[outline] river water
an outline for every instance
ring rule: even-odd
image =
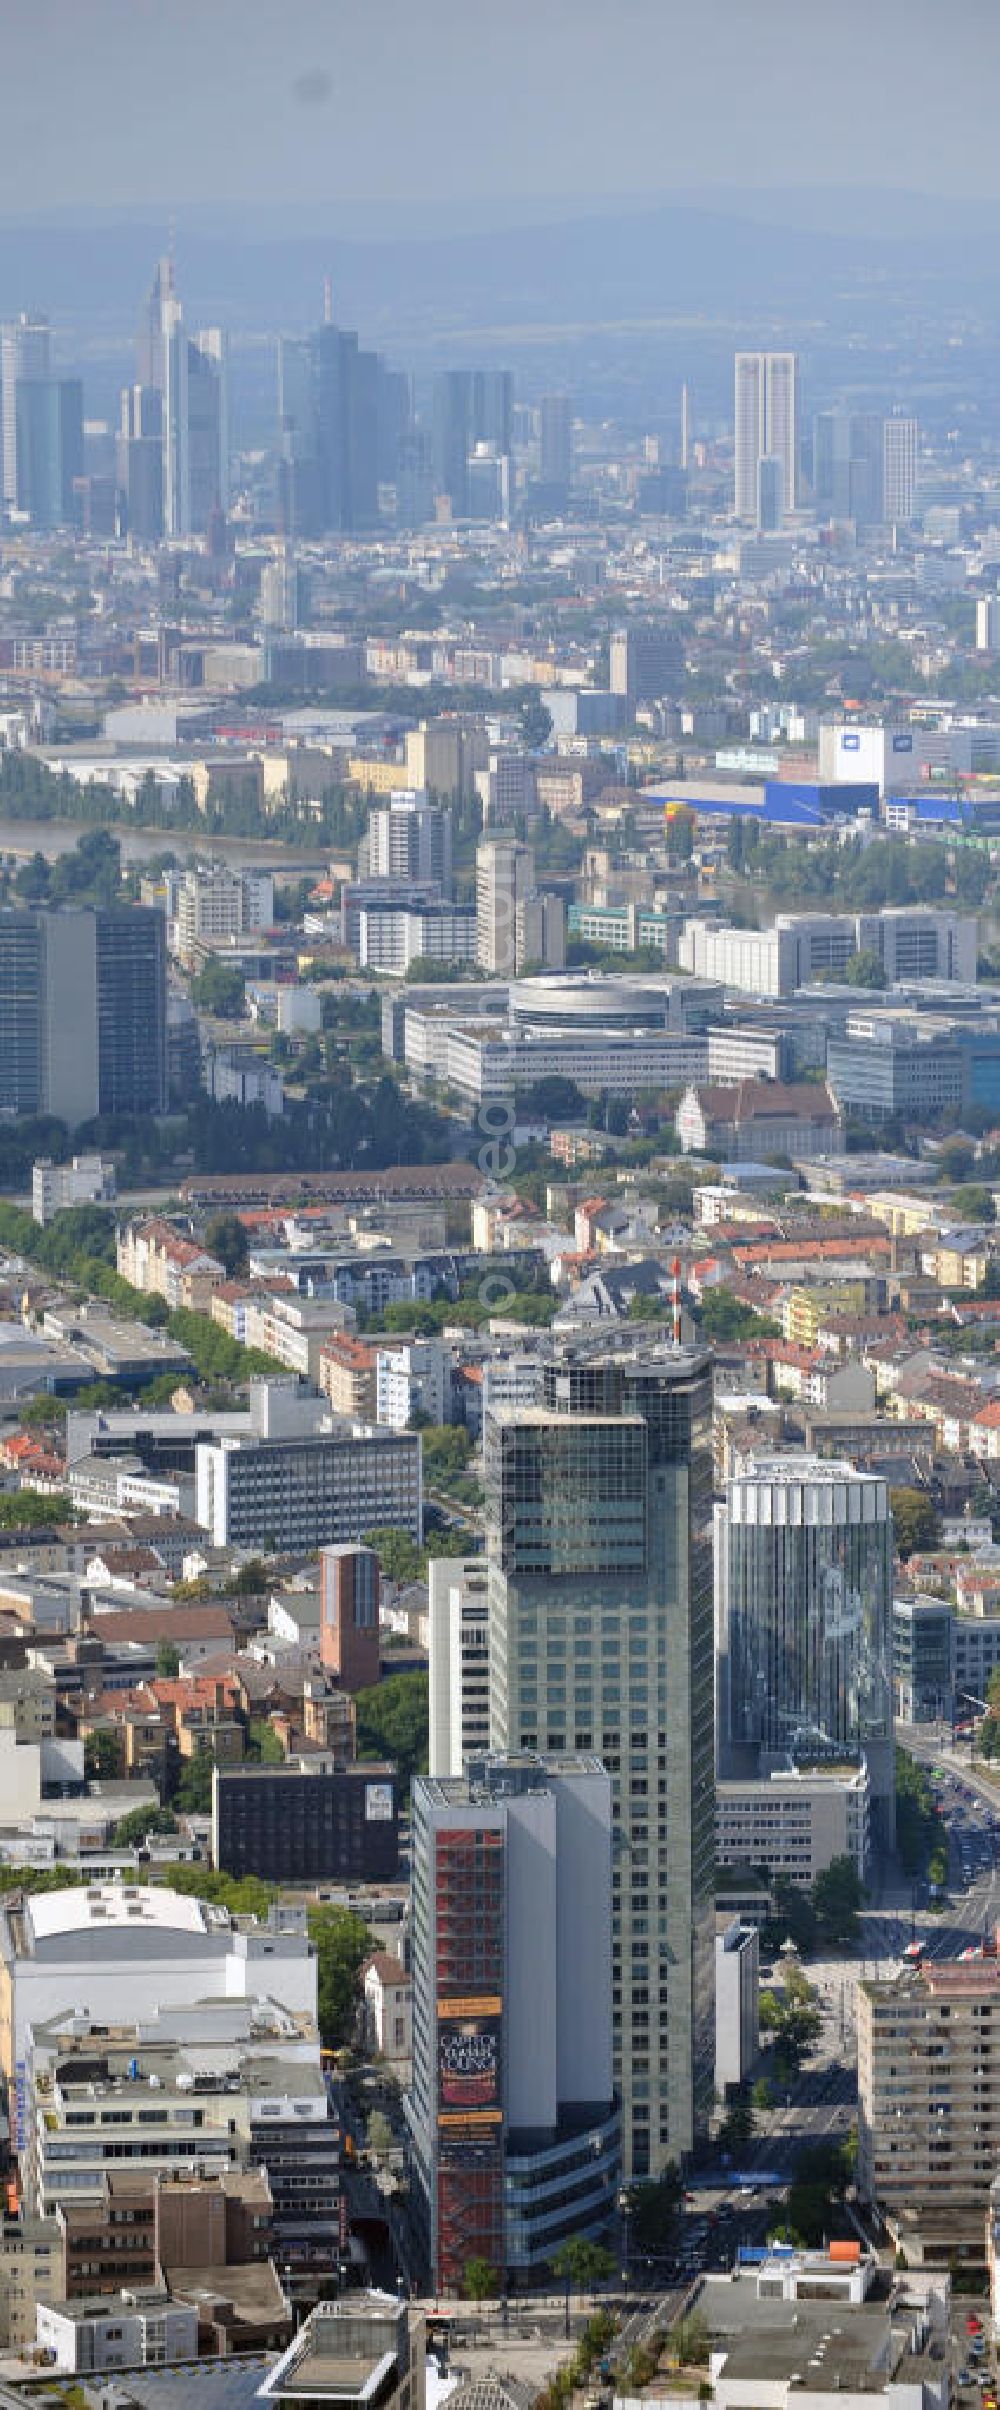
[[[189,857],[214,858],[242,865],[286,869],[290,877],[326,871],[328,857],[321,844],[309,852],[267,838],[227,837],[188,829],[133,827],[126,823],[109,828],[120,844],[123,864],[139,868],[164,851],[171,850],[182,865]],[[0,857],[15,856],[21,860],[38,852],[51,861],[75,847],[80,836],[98,825],[91,821],[48,820],[40,821],[0,819]]]

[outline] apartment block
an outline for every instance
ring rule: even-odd
[[[920,1971],[884,1981],[862,1980],[857,1989],[859,2115],[858,2192],[862,2200],[880,2210],[905,2239],[919,2235],[926,2255],[972,2246],[978,2258],[982,2253],[984,2226],[1000,2153],[1000,1963],[995,1954],[966,1961],[925,1962]]]

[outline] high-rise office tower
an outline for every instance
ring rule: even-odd
[[[866,1759],[883,1845],[891,1847],[894,1828],[894,1766],[892,1712],[892,1529],[886,1482],[835,1460],[791,1455],[760,1458],[729,1482],[725,1502],[716,1512],[716,1585],[719,1758],[723,1772],[765,1775],[798,1759]]]
[[[714,1822],[711,1361],[707,1352],[664,1346],[593,1347],[581,1341],[546,1368],[542,1407],[502,1410],[487,1420],[485,1437],[491,1740],[494,1749],[596,1750],[612,1777],[615,1829],[613,1954],[616,2081],[623,2103],[623,2156],[627,2174],[641,2180],[690,2150],[707,2128],[713,2089]]]
[[[429,802],[423,793],[404,789],[393,794],[388,804],[371,810],[359,871],[360,877],[389,879],[406,883],[436,884],[445,896],[450,894],[452,865],[452,814]]]
[[[818,412],[813,423],[813,504],[819,516],[852,521],[859,526],[879,524],[883,516],[883,419],[877,413],[850,413],[840,410]]]
[[[14,421],[16,464],[16,508],[28,515],[36,529],[50,529],[72,522],[74,514],[74,484],[83,477],[83,387],[78,379],[19,377],[14,390]]]
[[[690,465],[690,394],[687,382],[682,385],[681,398],[680,440],[679,463],[682,470],[687,472]]]
[[[474,1759],[457,1778],[418,1777],[414,1785],[411,1854],[413,1969],[413,2074],[407,2112],[429,2264],[436,2291],[458,2296],[469,2261],[481,2257],[503,2278],[530,2282],[570,2235],[602,2235],[614,2211],[620,2168],[620,2117],[614,2094],[611,2007],[612,1814],[610,1780],[594,1754],[568,1752],[545,1759],[529,1753]]]
[[[126,531],[140,542],[159,542],[163,533],[162,396],[155,387],[136,384],[122,390],[120,398],[120,419],[116,450],[116,474]]]
[[[9,509],[18,508],[16,388],[22,379],[38,382],[48,380],[50,373],[50,328],[47,319],[30,317],[22,313],[19,318],[0,327],[0,436],[2,440],[2,487],[0,498]]]
[[[572,481],[573,467],[573,427],[571,398],[565,392],[542,395],[539,407],[540,437],[539,465],[541,482],[544,486],[568,493]]]
[[[139,1114],[164,1110],[166,1101],[166,1049],[165,1020],[166,960],[164,915],[158,910],[138,907],[99,910],[94,914],[96,967],[95,988],[97,1024],[99,1112],[110,1114]]]
[[[918,426],[915,418],[894,414],[884,423],[884,518],[889,525],[907,525],[915,516],[917,480]]]
[[[52,1112],[74,1127],[98,1114],[160,1112],[166,1103],[166,960],[164,919],[157,910],[124,908],[0,913],[0,1108],[21,1116]]]
[[[519,906],[535,891],[535,867],[533,850],[512,837],[501,836],[483,841],[476,850],[477,960],[481,968],[500,978],[513,976],[518,968],[517,923]]]
[[[683,649],[677,633],[662,622],[635,620],[612,632],[610,640],[610,689],[634,704],[659,699],[670,691],[683,665]]]
[[[360,349],[357,333],[339,328],[330,318],[309,337],[284,340],[279,348],[279,418],[280,422],[279,513],[285,534],[305,536],[373,527],[379,522],[379,482],[395,485],[400,475],[409,425],[409,389],[405,378],[386,369],[378,354]]]
[[[228,498],[227,350],[225,337],[219,328],[202,329],[193,340],[186,333],[171,257],[160,259],[143,312],[138,337],[139,386],[151,388],[160,396],[161,412],[163,534],[170,537],[205,533],[214,512],[226,509]]]
[[[435,492],[448,499],[454,517],[467,517],[470,503],[469,467],[479,445],[498,461],[509,461],[512,437],[513,379],[510,371],[448,370],[435,375],[433,390],[433,464]]]
[[[483,1756],[489,1748],[489,1671],[487,1569],[484,1556],[459,1559],[432,1558],[428,1567],[429,1673],[429,1771],[432,1776],[459,1776],[470,1756]]]
[[[781,463],[781,516],[796,508],[798,494],[799,410],[798,363],[795,353],[740,353],[735,357],[735,517],[759,525],[759,462],[771,458]]]

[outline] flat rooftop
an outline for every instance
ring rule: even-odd
[[[33,1895],[24,1902],[24,1934],[34,1945],[87,1931],[124,1930],[140,1924],[159,1935],[176,1934],[201,1935],[229,1930],[231,1920],[226,1910],[162,1886],[138,1886],[119,1884],[97,1884]]]

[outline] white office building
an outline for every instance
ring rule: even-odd
[[[790,1766],[775,1770],[766,1778],[719,1780],[716,1791],[717,1857],[720,1866],[743,1868],[767,1867],[770,1877],[788,1879],[806,1890],[836,1857],[850,1856],[862,1881],[866,1881],[871,1849],[871,1793],[866,1764],[833,1763]]]
[[[33,1164],[32,1185],[32,1213],[35,1223],[45,1228],[59,1211],[80,1205],[112,1203],[116,1195],[116,1175],[114,1162],[96,1153],[74,1156],[70,1165],[57,1165],[48,1159],[39,1159]]]
[[[449,1420],[452,1362],[450,1350],[437,1340],[402,1341],[397,1347],[378,1349],[376,1363],[376,1416],[378,1424],[399,1432],[406,1431],[417,1412],[436,1426]]]
[[[759,1932],[755,1926],[742,1923],[736,1916],[716,1938],[715,1953],[716,2054],[715,2077],[717,2094],[724,2094],[727,2087],[744,2085],[751,2075],[759,2055]]]
[[[316,1956],[305,1937],[247,1919],[236,1920],[224,1909],[162,1887],[100,1883],[29,1896],[0,1910],[0,2056],[14,2097],[19,2148],[25,2133],[25,2071],[28,2032],[74,2006],[107,2022],[140,2021],[156,2002],[161,2008],[211,1997],[247,2000],[266,1998],[315,2020],[317,2004]]]
[[[432,1778],[458,1778],[471,1757],[486,1753],[489,1743],[488,1571],[485,1557],[431,1559],[428,1567],[430,1720],[429,1769]]]
[[[37,2304],[36,2343],[57,2370],[76,2375],[97,2375],[118,2369],[161,2368],[198,2357],[198,2304],[173,2299],[164,2287],[148,2286],[105,2297]]]
[[[419,1434],[332,1423],[305,1436],[223,1437],[196,1448],[196,1518],[216,1547],[311,1551],[323,1546],[361,1541],[367,1531],[393,1524],[419,1542],[422,1535],[421,1451]]]
[[[908,524],[915,517],[917,500],[918,424],[915,418],[894,414],[884,422],[884,508],[886,522],[890,524]]]

